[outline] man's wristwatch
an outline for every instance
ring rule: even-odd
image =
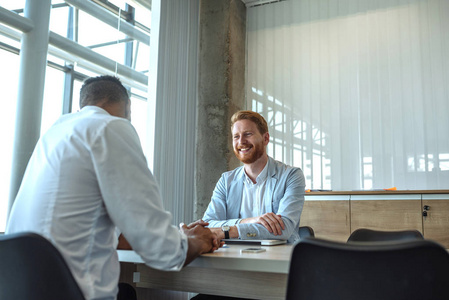
[[[229,234],[230,226],[225,225],[223,226],[222,227],[222,231],[224,232],[225,238],[225,239],[229,239],[230,238]]]

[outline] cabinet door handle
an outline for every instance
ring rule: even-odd
[[[423,209],[426,211],[430,210],[430,206],[429,205],[425,205],[424,204]]]

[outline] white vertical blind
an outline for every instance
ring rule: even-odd
[[[449,189],[449,40],[449,0],[288,0],[280,2],[248,8],[247,25],[248,56],[247,61],[247,94],[248,108],[262,113],[269,123],[271,138],[268,151],[274,158],[302,168],[306,177],[307,188],[340,190],[397,188],[402,189]]]
[[[152,5],[153,22],[152,27],[152,44],[150,52],[151,60],[150,64],[149,101],[156,101],[156,112],[150,112],[150,116],[155,115],[156,121],[154,135],[154,174],[159,183],[165,209],[172,213],[174,224],[193,221],[195,149],[195,130],[198,72],[199,0],[186,1],[182,0],[169,1],[153,0]]]

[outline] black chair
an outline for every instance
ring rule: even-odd
[[[412,299],[429,300],[449,299],[449,253],[440,245],[435,242],[427,240],[419,240],[376,243],[343,243],[318,239],[305,239],[296,244],[293,250],[288,280],[287,295],[287,300],[329,300],[336,300],[340,299],[351,300],[408,300]]]
[[[361,228],[354,231],[348,238],[348,242],[376,242],[391,241],[414,240],[420,240],[424,239],[423,235],[417,230],[412,230],[390,231],[383,231]]]
[[[314,230],[309,226],[300,226],[299,229],[299,234],[301,239],[306,238],[311,238],[315,237]]]
[[[0,236],[0,299],[29,300],[85,300],[83,294],[73,276],[60,252],[54,247],[52,243],[40,235],[33,233],[19,233]]]

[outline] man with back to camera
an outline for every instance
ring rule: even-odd
[[[231,117],[231,126],[234,152],[237,158],[242,162],[243,166],[222,174],[215,188],[209,205],[204,215],[203,220],[209,223],[209,227],[220,239],[229,238],[252,239],[283,239],[293,242],[299,240],[299,229],[300,217],[304,203],[305,181],[302,169],[288,166],[268,156],[266,150],[269,139],[268,127],[264,118],[258,113],[251,111],[239,111]],[[198,224],[202,222],[194,222]]]
[[[117,78],[110,76],[101,76],[85,80],[80,93],[80,112],[64,115],[40,139],[29,162],[7,224],[6,233],[30,231],[38,233],[50,240],[62,254],[69,266],[86,299],[116,299],[120,268],[116,251],[117,241],[115,230],[116,226],[135,251],[140,255],[147,265],[157,269],[170,270],[179,270],[200,254],[213,251],[219,247],[218,239],[210,230],[201,225],[189,227],[181,225],[180,230],[171,224],[171,214],[163,209],[158,186],[147,165],[138,136],[130,121],[130,101],[127,91]]]

